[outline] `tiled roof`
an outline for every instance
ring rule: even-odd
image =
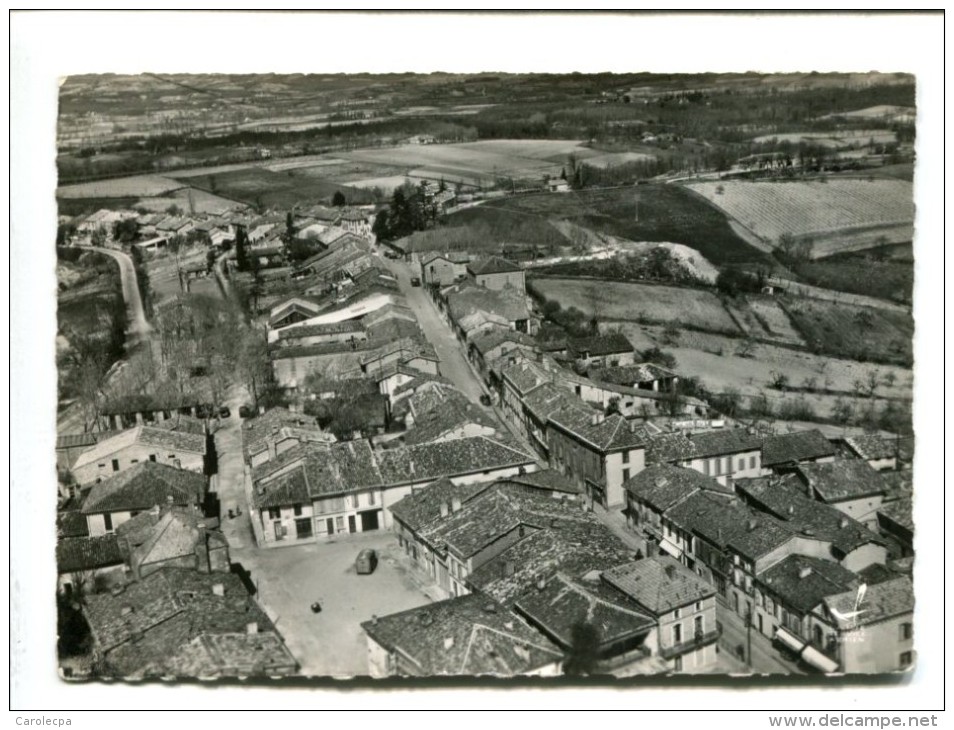
[[[485,436],[476,436],[435,443],[423,444],[379,452],[380,469],[386,484],[398,484],[413,481],[482,472],[509,466],[524,466],[535,463],[535,457],[511,446]]]
[[[56,548],[57,571],[61,574],[75,572],[88,571],[121,564],[123,560],[115,533],[92,537],[69,537],[58,540]]]
[[[860,592],[860,588],[824,598],[824,605],[841,630],[880,622],[887,619],[912,613],[914,609],[914,597],[912,581],[906,576],[900,576],[895,579],[867,586],[863,596]]]
[[[346,320],[341,322],[311,325],[293,325],[279,330],[278,340],[297,339],[315,336],[363,332],[365,328],[358,320]]]
[[[182,506],[201,503],[206,487],[206,476],[194,472],[148,461],[141,463],[93,485],[82,509],[83,514],[92,514],[136,510],[140,511],[149,509],[155,505],[162,505],[170,503]]]
[[[913,502],[911,497],[906,497],[882,505],[878,511],[879,518],[884,518],[900,526],[913,533],[914,529],[914,525],[912,509]]]
[[[614,567],[602,572],[602,579],[624,593],[656,617],[670,612],[677,608],[700,601],[715,594],[715,587],[703,580],[688,568],[669,556],[657,555]]]
[[[571,494],[581,494],[583,488],[556,470],[552,469],[544,469],[526,474],[503,478],[499,483],[512,483],[541,490]]]
[[[596,368],[589,371],[588,376],[594,379],[605,382],[631,386],[642,383],[650,383],[657,380],[675,377],[676,373],[668,369],[653,363],[642,363],[632,365]]]
[[[694,449],[693,457],[702,458],[732,454],[750,451],[757,451],[761,449],[761,438],[749,433],[744,429],[736,428],[714,431],[701,432],[690,434],[689,437]]]
[[[197,544],[204,538],[206,547],[227,546],[227,542],[223,534],[217,530],[212,530],[204,517],[195,510],[191,509],[173,508],[158,517],[155,523],[143,530],[139,530],[135,537],[141,542],[133,547],[130,560],[134,570],[143,565],[159,563],[187,556],[194,556]],[[156,515],[147,512],[149,519]],[[121,537],[122,533],[117,527],[117,533]],[[217,520],[209,521],[217,524]],[[204,529],[200,534],[200,526]],[[138,515],[134,520],[144,515]],[[118,527],[124,527],[127,523]]]
[[[85,432],[87,433],[67,434],[58,435],[55,448],[58,450],[65,449],[76,448],[95,445],[105,435],[109,435],[101,432]]]
[[[468,315],[481,311],[491,314],[498,315],[511,322],[529,319],[529,314],[525,296],[514,290],[493,290],[473,285],[463,284],[452,288],[447,294],[448,309],[452,320],[458,322]]]
[[[738,500],[709,492],[697,492],[667,512],[668,519],[684,530],[700,536],[721,549],[730,547],[751,560],[755,560],[790,541],[794,536],[793,531],[771,515],[755,511]]]
[[[416,531],[436,520],[441,516],[441,505],[449,505],[454,496],[464,503],[489,488],[492,484],[482,483],[456,486],[448,479],[440,479],[424,487],[413,491],[393,505],[389,507],[392,516],[410,529]]]
[[[820,540],[829,541],[840,554],[846,555],[858,547],[868,543],[882,544],[881,539],[860,523],[833,507],[809,497],[794,475],[779,478],[767,477],[735,481],[735,487],[745,500],[759,510],[767,513],[784,522],[792,532]]]
[[[471,402],[462,394],[454,390],[447,390],[445,398],[433,407],[422,411],[414,410],[413,427],[403,435],[405,444],[412,445],[434,441],[455,429],[471,424],[494,430],[499,427],[498,422],[485,411]]]
[[[593,515],[567,505],[560,518],[520,540],[506,550],[473,571],[467,580],[469,584],[491,595],[506,605],[510,605],[541,579],[547,580],[560,572],[572,578],[579,578],[593,571],[600,571],[633,559],[633,551]],[[559,504],[558,500],[547,500]]]
[[[798,431],[766,437],[763,441],[761,462],[764,467],[770,467],[832,456],[837,452],[834,446],[817,428],[806,431]]]
[[[645,425],[634,420],[629,420],[618,414],[604,417],[598,411],[586,410],[575,406],[550,415],[550,423],[605,452],[621,449],[630,449],[643,447],[652,432]],[[593,424],[594,412],[598,422]]]
[[[102,439],[93,447],[79,456],[74,465],[74,469],[106,459],[111,455],[137,443],[196,454],[206,454],[206,441],[205,436],[184,431],[177,431],[155,426],[138,425],[107,438]]]
[[[627,337],[621,333],[610,333],[591,337],[571,339],[569,343],[570,350],[580,356],[598,357],[615,354],[630,353],[634,352],[634,347]]]
[[[640,609],[639,605],[629,597],[599,580],[574,580],[559,572],[550,579],[530,588],[515,602],[514,609],[520,614],[526,616],[533,625],[539,626],[564,649],[569,650],[573,647],[573,631],[576,626],[584,623],[595,629],[600,647],[607,647],[617,642],[648,633],[656,624],[655,620]]]
[[[392,393],[392,400],[400,396],[407,397],[406,393],[414,393],[418,392],[422,389],[431,387],[437,385],[455,387],[448,379],[442,376],[415,370],[411,380],[398,386]],[[412,367],[407,370],[414,370]]]
[[[252,634],[235,632],[223,634],[205,633],[182,645],[173,653],[145,669],[145,674],[165,677],[204,678],[289,675],[296,672],[298,664],[276,632],[264,632]]]
[[[692,442],[682,432],[668,432],[652,435],[647,440],[645,458],[645,464],[651,465],[687,461],[691,460],[696,451]]]
[[[164,420],[151,423],[149,427],[168,430],[170,431],[188,433],[196,435],[205,436],[207,431],[205,422],[201,419],[187,415],[178,413],[174,413],[171,417]]]
[[[731,490],[712,478],[704,475],[692,469],[664,464],[648,467],[625,482],[622,487],[658,512],[665,512],[698,491],[704,490],[731,496]]]
[[[471,341],[472,347],[482,354],[485,354],[497,347],[506,343],[511,343],[525,346],[526,347],[536,349],[536,339],[525,333],[514,330],[509,329],[494,329],[484,333],[476,335]]]
[[[577,397],[565,389],[551,382],[547,382],[529,391],[522,400],[525,408],[540,422],[546,424],[551,415],[568,410],[577,409],[587,413],[600,413],[584,403]]]
[[[525,357],[524,357],[504,367],[501,372],[502,379],[508,381],[520,395],[524,395],[533,389],[543,384],[553,381],[553,375],[540,365]]]
[[[518,272],[523,270],[518,264],[498,256],[492,256],[476,261],[470,262],[467,266],[467,271],[476,276],[501,273]]]
[[[871,460],[891,458],[896,455],[895,445],[877,434],[860,434],[845,439],[845,443],[862,459]]]
[[[885,493],[888,489],[879,472],[875,471],[864,459],[845,459],[828,463],[815,463],[799,465],[795,470],[801,479],[826,502],[836,502],[859,498],[865,496]]]
[[[826,597],[838,594],[856,586],[859,582],[856,574],[835,562],[802,555],[791,555],[758,574],[757,581],[768,591],[782,600],[786,607],[803,614],[810,612]]]
[[[562,660],[563,653],[546,638],[528,626],[520,617],[488,597],[475,593],[364,622],[361,626],[372,639],[390,652],[400,654],[412,664],[416,674],[427,676],[452,675],[497,675],[510,677],[530,672]]]
[[[248,624],[255,623],[260,632],[274,631],[274,627],[266,615],[250,597],[238,576],[228,573],[203,574],[191,569],[163,568],[139,581],[127,584],[119,594],[104,593],[87,596],[84,611],[98,649],[104,653],[110,676],[127,678],[162,673],[158,668],[165,659],[176,654],[181,646],[204,634],[225,634],[244,633]],[[215,585],[222,585],[223,595],[215,595]]]

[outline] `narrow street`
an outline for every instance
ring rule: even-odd
[[[381,262],[397,277],[401,292],[412,309],[427,339],[435,348],[440,359],[440,370],[442,375],[447,378],[473,402],[479,403],[479,399],[486,391],[463,354],[460,343],[440,315],[435,305],[423,287],[411,287],[410,278],[419,275],[419,271],[411,264],[389,260],[381,256]]]
[[[750,636],[743,619],[720,600],[717,603],[717,614],[723,632],[719,641],[722,654],[729,654],[750,667],[752,672],[760,674],[805,674],[805,672],[794,663],[784,658],[772,645],[771,641],[752,627]],[[751,641],[751,660],[747,662],[749,638]]]

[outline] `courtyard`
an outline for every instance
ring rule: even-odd
[[[346,677],[367,674],[366,643],[360,624],[375,615],[382,616],[420,606],[440,598],[435,589],[412,565],[398,545],[395,534],[382,531],[341,536],[333,541],[262,550],[253,548],[232,551],[232,559],[249,573],[248,578],[257,590],[256,598],[269,614],[284,637],[289,649],[300,663],[302,675]],[[377,568],[371,575],[357,575],[354,564],[357,554],[364,548],[376,549],[379,557]],[[316,601],[322,610],[313,614],[311,606]]]

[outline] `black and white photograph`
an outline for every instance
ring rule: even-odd
[[[319,52],[323,24],[339,16],[302,13],[296,22],[313,26],[318,49],[307,64],[285,71],[261,54],[235,72],[197,64],[183,71],[162,62],[71,71],[55,80],[55,137],[49,140],[56,216],[31,234],[29,246],[48,249],[42,285],[14,300],[13,318],[27,317],[26,301],[48,298],[52,379],[23,385],[56,406],[49,450],[32,450],[29,492],[45,492],[34,544],[55,553],[55,573],[40,580],[55,614],[55,683],[64,686],[252,682],[277,687],[290,680],[466,679],[472,684],[532,678],[540,689],[583,680],[629,688],[686,680],[813,685],[872,679],[906,685],[943,629],[915,619],[924,574],[915,566],[944,536],[924,533],[913,508],[942,511],[943,474],[914,467],[943,455],[938,435],[925,442],[913,414],[939,407],[943,380],[926,384],[914,336],[924,337],[922,268],[944,243],[938,220],[928,241],[915,190],[944,183],[923,176],[922,79],[905,65],[832,64],[821,50],[797,71],[759,64],[757,44],[749,67],[725,71],[717,59],[696,58],[693,71],[665,57],[573,65],[576,51],[599,55],[596,38],[576,50],[567,37],[527,49],[561,58],[555,67],[506,68],[485,54],[463,72],[449,56],[429,55],[426,70],[373,64],[342,72]],[[613,16],[578,16],[582,28],[613,22]],[[503,26],[533,16],[497,16]]]

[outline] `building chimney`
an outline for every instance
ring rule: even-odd
[[[461,501],[459,495],[453,495],[451,499],[451,512],[458,512],[461,508]]]
[[[511,631],[514,629],[514,625],[513,621],[505,621],[504,625],[506,629]]]
[[[246,626],[246,633],[249,635],[254,635],[258,633],[259,627],[257,622],[249,622]]]
[[[212,585],[212,591],[213,595],[221,597],[225,595],[224,583],[217,583]]]
[[[483,609],[484,613],[491,614],[496,614],[496,606],[492,603],[487,603],[483,605]]]
[[[441,501],[440,506],[440,515],[443,519],[449,516],[450,510],[449,503],[446,501]]]
[[[666,575],[669,580],[673,580],[676,575],[676,570],[675,566],[671,564],[667,564],[664,569]]]
[[[378,617],[376,614],[372,614],[371,621],[372,625],[377,625],[378,623]]]
[[[754,531],[758,526],[758,522],[754,519],[750,519],[747,524],[747,530],[750,532]]]
[[[812,568],[809,566],[805,566],[799,569],[799,578],[802,579],[806,578],[812,574]]]
[[[121,606],[121,616],[128,616],[133,613],[133,607],[129,604]]]
[[[454,645],[454,637],[445,637],[443,644],[445,650],[450,650]]]
[[[790,515],[794,515],[795,509],[794,510],[794,505],[790,505],[787,509],[787,513]]]
[[[542,591],[546,588],[547,582],[544,576],[537,577],[536,586],[538,590]]]
[[[842,517],[839,522],[839,526],[842,530],[843,529],[847,528],[849,524],[848,518],[846,517]]]
[[[665,487],[668,483],[668,479],[664,476],[660,476],[655,479],[655,487],[660,488]]]

